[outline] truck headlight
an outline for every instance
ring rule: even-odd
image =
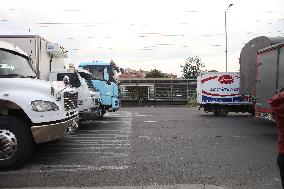
[[[39,112],[51,111],[55,111],[59,109],[59,108],[54,102],[46,101],[38,100],[34,100],[36,101],[32,101],[31,104],[33,110]]]

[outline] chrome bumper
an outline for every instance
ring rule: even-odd
[[[75,116],[74,116],[65,120],[55,121],[57,122],[44,123],[41,125],[33,125],[31,128],[31,130],[34,140],[35,143],[42,143],[52,141],[65,136],[70,132],[72,132],[78,128],[76,121],[78,119],[78,115],[77,115]]]

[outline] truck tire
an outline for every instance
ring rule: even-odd
[[[227,116],[228,114],[228,108],[226,107],[216,107],[215,109],[214,107],[214,112],[213,112],[215,116]]]
[[[106,112],[104,109],[101,111],[101,116],[100,114],[99,119],[103,117]]]
[[[34,143],[31,131],[28,127],[26,123],[18,118],[14,117],[6,116],[2,116],[0,119],[0,169],[3,170],[15,169],[21,165],[32,155],[34,148]]]

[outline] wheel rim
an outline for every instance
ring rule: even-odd
[[[16,136],[10,131],[8,130],[1,130],[0,128],[0,160],[8,160],[12,158],[15,154],[16,153],[18,144]]]
[[[227,115],[227,110],[223,109],[222,109],[218,112],[220,112],[220,115],[225,116],[223,115]]]

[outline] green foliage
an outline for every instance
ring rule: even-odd
[[[188,79],[192,79],[196,80],[198,75],[202,72],[202,70],[205,66],[202,62],[200,58],[197,56],[193,57],[188,57],[186,60],[185,64],[180,66],[182,68],[183,78]]]
[[[197,107],[198,103],[197,104],[197,99],[196,98],[192,98],[188,101],[188,105],[191,107]]]
[[[154,69],[152,70],[148,73],[146,74],[145,78],[166,78],[166,77],[160,70]]]

